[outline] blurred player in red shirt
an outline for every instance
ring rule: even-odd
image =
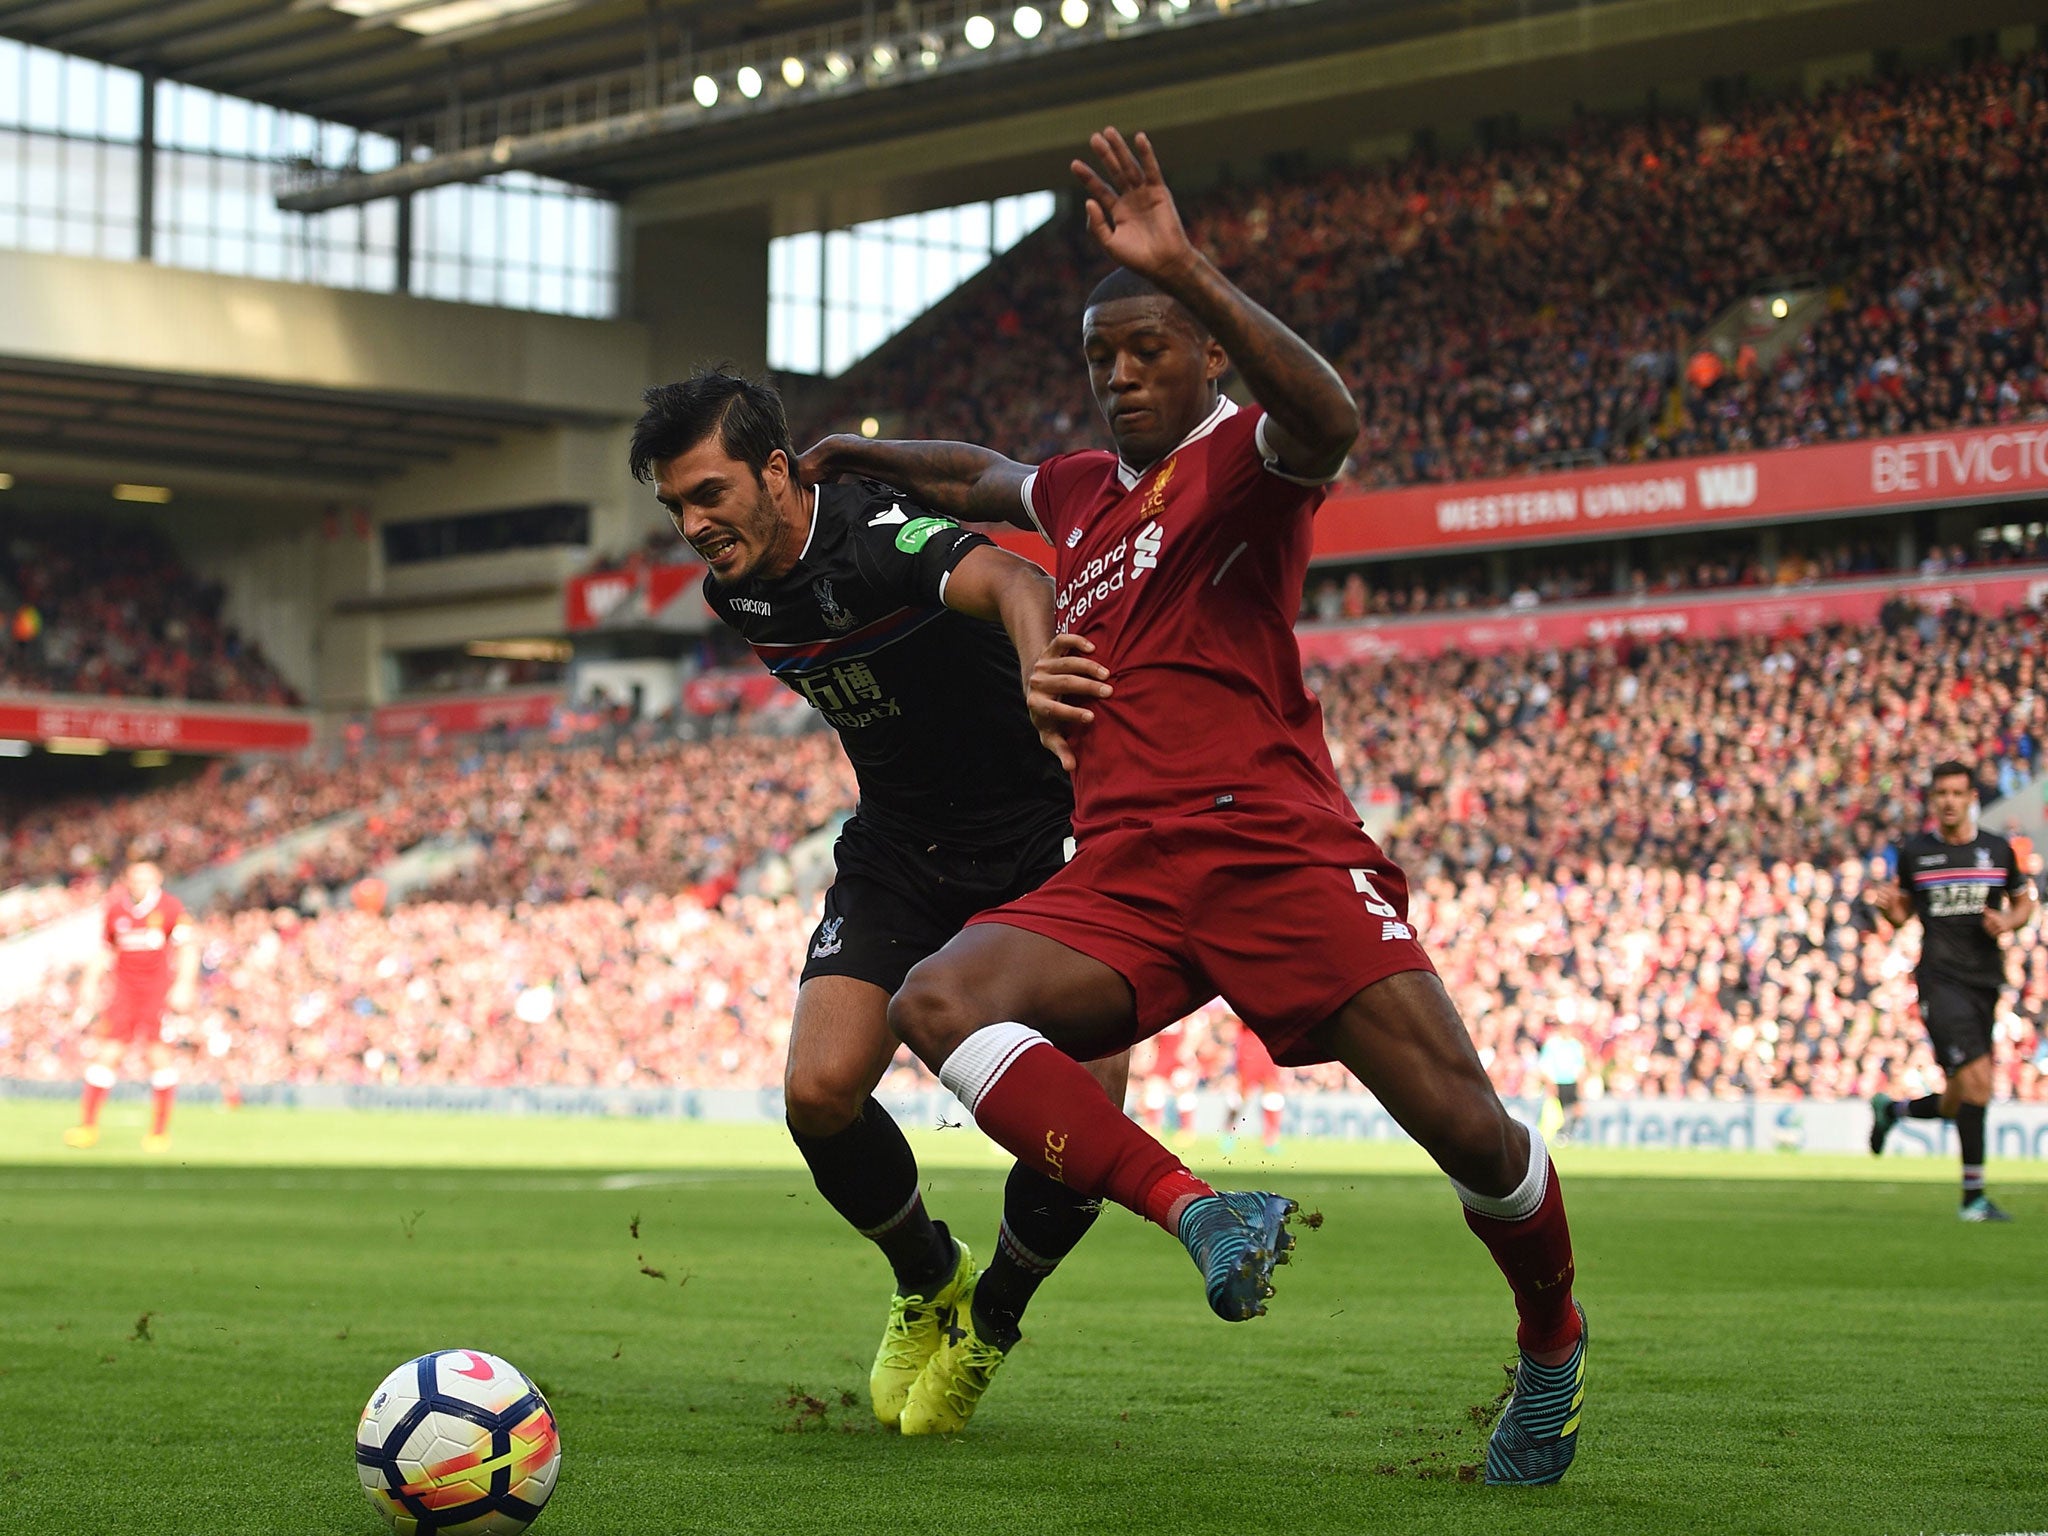
[[[1256,1098],[1262,1115],[1262,1144],[1267,1153],[1278,1151],[1284,1106],[1279,1069],[1256,1032],[1240,1022],[1235,1040],[1235,1059],[1231,1085],[1227,1092],[1228,1114],[1224,1137],[1224,1151],[1234,1151],[1236,1131],[1248,1105]]]
[[[88,1149],[99,1142],[98,1113],[132,1045],[146,1046],[152,1098],[152,1124],[142,1143],[145,1151],[162,1152],[169,1148],[168,1125],[178,1077],[171,1050],[161,1037],[164,1013],[190,1011],[196,1000],[199,952],[193,925],[181,902],[164,888],[161,870],[151,862],[132,862],[103,907],[103,946],[89,963],[82,983],[76,1023],[83,1029],[97,1017],[97,1040],[85,1075],[80,1124],[65,1132],[66,1145]],[[102,1006],[99,994],[110,971],[113,987]]]

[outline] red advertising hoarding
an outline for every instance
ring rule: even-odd
[[[41,742],[64,738],[103,741],[116,749],[153,749],[197,753],[253,751],[288,752],[302,750],[312,743],[312,718],[299,712],[67,696],[11,696],[0,698],[0,737]]]
[[[2048,495],[2048,425],[2036,424],[1844,443],[1467,483],[1334,495],[1317,517],[1316,559],[1436,551],[1460,547],[1627,535],[1731,522],[1764,521]]]
[[[700,588],[705,571],[701,564],[634,565],[620,570],[594,573],[570,579],[565,590],[565,626],[570,632],[607,628],[665,628],[696,632],[710,624],[709,611],[701,601]]]
[[[561,690],[548,688],[404,703],[377,708],[372,717],[372,730],[378,738],[406,737],[428,729],[444,735],[475,734],[498,728],[514,731],[546,729],[565,700]]]
[[[2008,570],[1954,576],[1845,582],[1793,589],[1751,589],[1718,594],[1689,594],[1667,601],[1632,601],[1336,625],[1306,627],[1297,632],[1304,664],[1334,665],[1366,659],[1427,657],[1451,650],[1473,654],[1669,638],[1706,639],[1805,631],[1829,623],[1868,624],[1893,595],[1904,596],[1922,608],[1939,609],[1959,602],[1990,615],[2048,600],[2048,568],[2036,567],[2021,574]]]
[[[1659,461],[1607,468],[1375,491],[1336,490],[1317,515],[1314,560],[1333,561],[1581,539],[1625,537],[1645,532],[2048,496],[2048,424],[2030,424],[1775,450],[1746,455]],[[1034,533],[1003,534],[1000,543],[1050,568],[1050,550]]]

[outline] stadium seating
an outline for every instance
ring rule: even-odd
[[[1912,1011],[1914,936],[1885,932],[1858,899],[1870,854],[1921,816],[1920,787],[1937,758],[1970,757],[2013,788],[2034,778],[2043,615],[1916,614],[1900,606],[1882,627],[1740,641],[1635,643],[1557,654],[1361,664],[1315,676],[1346,783],[1399,786],[1404,808],[1387,842],[1413,874],[1416,918],[1503,1092],[1534,1091],[1536,1049],[1557,1028],[1582,1037],[1594,1080],[1611,1093],[1856,1095],[1939,1080]],[[810,910],[791,900],[729,894],[732,873],[852,804],[850,776],[828,735],[691,744],[635,738],[354,765],[339,775],[272,767],[104,810],[110,828],[73,809],[20,841],[31,850],[118,848],[139,829],[191,814],[193,850],[232,845],[338,805],[370,806],[374,814],[239,911],[207,919],[205,1004],[190,1028],[198,1069],[243,1080],[757,1086],[775,1082]],[[387,853],[429,835],[476,840],[485,852],[468,877],[383,916],[353,910],[341,895]],[[2048,946],[2036,928],[2010,948],[2018,998],[2003,1028],[2002,1092],[2048,1099]],[[0,1024],[0,1075],[67,1076],[79,1067],[66,979]],[[1228,1067],[1226,1018],[1187,1057],[1212,1085]],[[1314,1070],[1292,1075],[1299,1088],[1336,1080]]]
[[[1182,208],[1195,239],[1225,270],[1333,358],[1360,399],[1366,427],[1350,478],[1366,486],[1470,479],[1546,465],[1736,450],[2048,416],[2048,357],[2040,310],[2048,273],[2048,59],[2038,53],[1954,71],[1858,82],[1809,100],[1750,103],[1724,115],[1617,121],[1587,116],[1562,133],[1455,156],[1429,156],[1192,194]],[[1103,440],[1078,361],[1076,300],[1104,265],[1077,221],[1064,220],[1010,253],[938,318],[844,378],[820,423],[880,413],[898,435],[967,438],[1030,461]],[[1699,388],[1684,376],[1692,340],[1754,285],[1788,274],[1827,286],[1827,316],[1772,367],[1733,367]]]
[[[55,693],[292,706],[300,700],[264,658],[261,648],[221,620],[222,588],[196,580],[161,536],[141,525],[11,513],[0,547],[0,693]]]

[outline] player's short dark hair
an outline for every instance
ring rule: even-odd
[[[1119,266],[1113,269],[1100,280],[1091,291],[1085,307],[1091,309],[1101,304],[1129,299],[1163,298],[1195,334],[1206,341],[1210,335],[1209,328],[1180,301],[1147,278],[1126,267]]]
[[[646,409],[633,429],[629,463],[634,478],[645,483],[653,478],[653,466],[689,451],[715,431],[727,456],[747,464],[759,480],[772,454],[779,449],[793,465],[796,458],[781,397],[773,387],[723,367],[698,370],[685,381],[649,387],[642,396]]]
[[[1930,789],[1942,779],[1959,776],[1970,779],[1974,787],[1976,780],[1975,770],[1969,765],[1959,760],[1949,759],[1936,764],[1932,770],[1928,781]]]

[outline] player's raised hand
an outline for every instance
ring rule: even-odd
[[[1095,648],[1092,643],[1076,634],[1056,634],[1033,664],[1027,687],[1027,707],[1041,741],[1070,774],[1076,763],[1067,736],[1093,722],[1094,711],[1070,700],[1108,698],[1113,690],[1106,667],[1088,658]]]
[[[1133,146],[1112,125],[1091,136],[1090,145],[1103,170],[1077,158],[1070,165],[1086,194],[1089,229],[1103,250],[1121,265],[1156,281],[1195,259],[1193,250],[1147,134],[1137,132]]]

